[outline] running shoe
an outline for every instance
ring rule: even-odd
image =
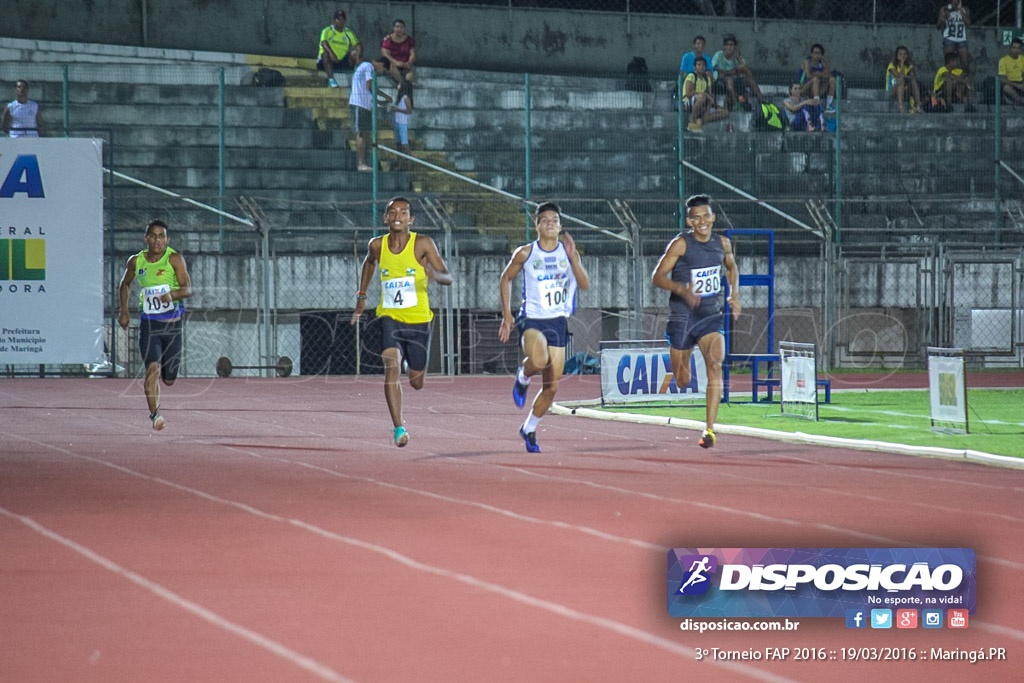
[[[397,447],[405,447],[409,441],[409,435],[404,426],[394,427],[394,442]]]
[[[339,85],[336,80],[333,77],[328,79],[328,86],[331,88],[337,88],[340,86]]]
[[[512,394],[516,407],[521,408],[524,406],[528,388],[528,384],[521,383],[518,378],[518,371],[517,373]]]
[[[716,445],[716,437],[714,433],[711,429],[706,429],[702,434],[699,444],[701,447],[706,449],[711,448]]]
[[[527,452],[532,453],[538,453],[542,451],[536,440],[536,432],[526,433],[521,426],[519,433],[523,440],[524,440]]]
[[[163,417],[158,413],[160,412],[156,412],[152,414],[151,413],[150,418],[152,423],[153,429],[158,431],[163,429],[165,425],[165,421]]]

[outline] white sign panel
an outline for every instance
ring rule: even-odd
[[[0,364],[34,364],[93,363],[103,360],[103,187],[101,141],[88,139],[26,138],[14,139],[0,138]]]
[[[960,423],[966,423],[967,419],[965,379],[963,357],[928,355],[929,390],[931,417],[933,421]]]
[[[787,402],[816,403],[816,373],[815,360],[814,356],[790,355],[781,355],[781,362],[782,379],[781,384],[782,401]]]
[[[661,401],[677,401],[681,399],[704,398],[707,382],[705,363],[699,349],[695,347],[691,359],[691,380],[687,386],[677,387],[672,370],[669,349],[665,347],[655,348],[605,348],[601,350],[601,380],[603,401],[611,403],[643,403]]]

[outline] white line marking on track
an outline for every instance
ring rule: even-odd
[[[508,598],[525,605],[541,609],[553,614],[591,625],[661,649],[681,657],[695,658],[696,651],[690,647],[614,620],[576,610],[568,606],[534,597],[518,591],[468,575],[420,562],[395,550],[358,539],[339,535],[298,519],[288,519],[256,508],[244,503],[223,498],[164,479],[144,474],[104,460],[77,453],[55,445],[42,443],[42,445],[70,456],[110,468],[117,471],[194,495],[208,501],[232,507],[269,521],[283,522],[329,539],[383,555],[409,568],[443,577]],[[772,683],[790,683],[793,679],[767,672],[748,665],[727,661],[713,661],[708,663],[755,679]],[[126,577],[139,576],[124,570],[111,562],[112,566],[125,573]],[[109,561],[95,555],[101,565]],[[7,515],[21,518],[0,508]],[[195,604],[199,610],[208,611]]]
[[[105,569],[124,578],[172,604],[203,619],[214,626],[233,634],[292,663],[324,680],[345,683],[352,681],[328,667],[265,636],[233,622],[202,606],[181,596],[167,588],[119,565],[115,562],[78,543],[65,537],[29,518],[0,507],[0,513],[23,524],[40,534],[63,545]]]

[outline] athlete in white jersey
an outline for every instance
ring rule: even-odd
[[[499,333],[500,342],[507,342],[516,323],[512,313],[510,295],[512,282],[521,271],[523,278],[522,301],[519,313],[518,326],[521,333],[521,346],[525,356],[518,371],[513,391],[514,403],[523,408],[532,376],[542,374],[543,388],[536,395],[530,411],[520,430],[528,452],[541,452],[536,437],[537,425],[552,403],[564,368],[567,337],[567,319],[575,312],[577,290],[589,288],[589,278],[570,235],[564,232],[560,241],[560,209],[555,203],[547,202],[539,206],[536,213],[538,239],[534,242],[518,247],[501,275],[499,283],[502,317]]]
[[[23,80],[18,80],[16,84],[15,99],[6,105],[0,119],[0,128],[12,138],[21,137],[39,137],[41,128],[40,108],[37,102],[28,99],[29,84]]]
[[[971,22],[970,12],[968,8],[964,6],[962,0],[949,0],[940,7],[937,23],[937,28],[943,33],[943,54],[957,53],[965,76],[970,74],[970,61],[966,31]]]

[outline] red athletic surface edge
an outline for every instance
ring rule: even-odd
[[[4,379],[0,389],[0,681],[620,681],[753,680],[846,681],[1021,680],[1024,472],[960,462],[806,446],[724,435],[712,451],[696,447],[699,432],[560,416],[545,416],[538,434],[543,453],[526,454],[517,432],[524,413],[511,405],[511,377],[429,378],[423,391],[405,390],[408,448],[393,447],[380,378],[184,379],[163,393],[164,432],[150,429],[139,381]],[[978,608],[967,630],[850,631],[839,619],[802,620],[796,632],[684,632],[666,610],[666,551],[680,547],[971,547],[978,553]],[[1008,661],[842,661],[841,647],[948,649],[1006,648]],[[786,661],[696,661],[695,648],[763,652],[775,646],[792,650]],[[558,399],[597,397],[597,377],[565,379]],[[798,647],[823,648],[837,659],[794,661]]]

